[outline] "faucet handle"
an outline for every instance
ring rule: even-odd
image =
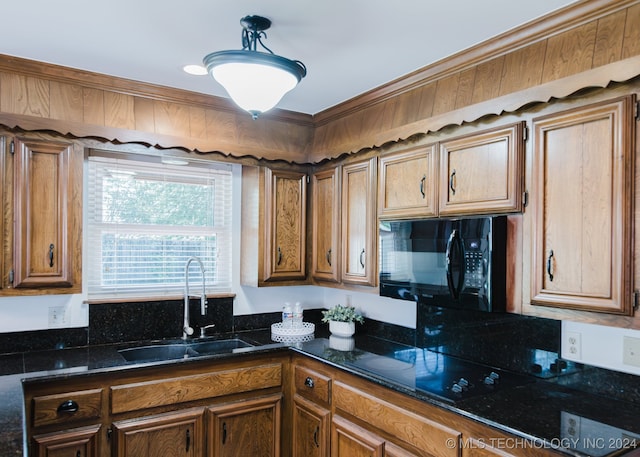
[[[185,326],[183,329],[184,334],[188,335],[186,336],[190,336],[194,333],[194,329],[190,326]]]
[[[210,325],[206,325],[200,328],[200,337],[203,338],[206,336],[206,330],[210,329],[215,327],[215,324],[208,324]]]

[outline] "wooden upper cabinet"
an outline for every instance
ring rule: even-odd
[[[307,175],[301,172],[293,171],[273,170],[262,167],[243,166],[242,183],[241,283],[245,285],[259,286],[286,281],[298,281],[306,279],[306,217],[307,195]]]
[[[409,150],[382,156],[379,165],[379,178],[378,213],[381,218],[404,218],[437,216],[437,163],[436,144],[414,148]]]
[[[306,204],[307,175],[303,173],[286,171],[273,171],[267,168],[265,172],[266,197],[267,201],[265,205],[267,209],[265,225],[267,246],[265,260],[265,280],[276,279],[304,279],[306,275]]]
[[[524,140],[524,122],[488,131],[485,131],[440,143],[439,204],[439,215],[483,214],[492,213],[516,212],[521,211]]]
[[[340,251],[341,247],[340,240],[340,189],[341,167],[338,166],[314,173],[311,178],[312,238],[312,253],[311,274],[315,279],[334,282],[340,282],[340,271],[339,267],[341,258]]]
[[[377,229],[376,224],[376,191],[377,161],[375,157],[366,161],[344,165],[342,171],[342,279],[343,283],[349,283],[373,286],[376,284],[376,240]]]
[[[78,292],[80,288],[81,255],[82,175],[82,154],[74,151],[74,145],[69,143],[14,137],[12,147],[13,153],[13,215],[15,222],[13,236],[13,288],[20,289],[65,288],[65,293]]]
[[[634,98],[630,96],[539,118],[533,120],[534,136],[532,194],[533,211],[531,304],[622,314],[630,314],[632,310],[632,199],[634,160],[633,142],[635,123],[633,117]]]

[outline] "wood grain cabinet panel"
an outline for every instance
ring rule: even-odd
[[[39,427],[47,425],[67,423],[80,420],[95,419],[101,417],[102,403],[102,395],[103,389],[92,389],[85,391],[69,392],[51,395],[39,396],[33,398],[33,427]]]
[[[388,218],[404,218],[436,216],[438,212],[437,205],[437,154],[435,145],[429,145],[409,150],[382,156],[379,163],[379,176],[378,213],[381,219]]]
[[[523,171],[524,141],[524,123],[519,123],[489,131],[484,131],[440,143],[439,190],[439,212],[440,216],[449,215],[478,214],[516,212],[521,210]]]
[[[377,161],[375,157],[366,161],[344,165],[342,171],[342,240],[343,244],[342,253],[342,282],[347,283],[375,286],[376,282],[376,263],[377,259],[376,244],[376,193]]]
[[[631,289],[632,267],[631,259],[633,152],[632,148],[635,123],[633,117],[634,97],[624,98],[579,108],[534,119],[533,196],[533,236],[531,282],[531,304],[629,315],[632,311],[632,294]]]
[[[372,427],[382,430],[401,441],[409,445],[427,452],[434,457],[457,457],[458,449],[444,446],[450,439],[459,442],[461,433],[437,422],[375,397],[368,393],[336,381],[333,390],[333,400],[336,411],[343,411],[365,422]]]
[[[295,171],[273,170],[263,167],[244,166],[242,177],[242,204],[241,281],[243,285],[264,286],[270,283],[299,282],[306,280],[306,219],[307,197],[307,174]]]
[[[113,414],[204,399],[221,396],[280,386],[282,382],[282,364],[269,364],[254,367],[215,371],[213,372],[172,378],[156,379],[128,384],[124,384],[111,387],[111,410]]]
[[[249,456],[272,457],[280,457],[281,394],[237,402],[213,406],[207,409],[208,439],[207,457],[245,457]]]
[[[306,197],[307,175],[303,173],[265,169],[266,199],[267,219],[265,225],[267,232],[266,243],[266,250],[265,281],[280,279],[305,279],[306,275]]]
[[[331,378],[308,368],[299,366],[294,366],[294,384],[296,392],[297,393],[313,401],[320,402],[327,405],[330,404]]]
[[[99,449],[100,425],[92,426],[33,436],[33,442],[32,449],[34,457],[99,457]]]
[[[342,417],[333,415],[331,429],[331,457],[384,457],[384,440],[374,433],[348,421]]]
[[[312,238],[311,274],[316,280],[335,282],[340,282],[341,245],[340,240],[340,191],[341,167],[337,166],[326,170],[317,171],[311,175]]]
[[[50,288],[79,286],[75,283],[74,268],[80,268],[76,263],[74,250],[79,244],[79,223],[82,205],[81,193],[78,189],[78,168],[82,170],[82,160],[74,154],[73,145],[68,143],[21,138],[15,138],[13,142],[14,158],[14,212],[15,222],[14,245],[14,275],[13,287],[18,288]]]
[[[204,457],[204,441],[203,408],[195,408],[151,416],[115,422],[113,424],[114,448],[113,455],[117,457],[155,457],[159,456]]]
[[[292,426],[293,436],[293,457],[329,457],[330,445],[330,411],[302,398],[300,395],[295,395],[293,406],[293,422]]]

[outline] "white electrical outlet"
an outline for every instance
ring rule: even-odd
[[[623,336],[623,364],[640,367],[640,338],[635,338],[627,336]]]
[[[66,308],[63,306],[53,306],[49,308],[49,327],[60,327],[66,325]]]
[[[565,357],[575,361],[579,361],[582,357],[581,348],[581,333],[577,332],[565,332],[564,336],[565,352]]]

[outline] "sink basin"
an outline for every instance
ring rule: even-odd
[[[235,349],[251,347],[254,346],[240,339],[227,339],[225,340],[217,340],[190,344],[190,348],[201,354],[206,355],[232,352]]]
[[[153,345],[126,349],[120,350],[119,353],[128,361],[155,361],[187,358],[201,355],[191,349],[189,345],[183,344],[168,344],[164,345],[160,344],[158,345]]]
[[[117,351],[122,355],[125,360],[139,362],[170,360],[199,357],[208,355],[230,353],[237,349],[251,347],[252,345],[240,339],[235,338],[233,339],[217,340],[207,341],[196,343],[182,343],[160,344],[124,349]]]

